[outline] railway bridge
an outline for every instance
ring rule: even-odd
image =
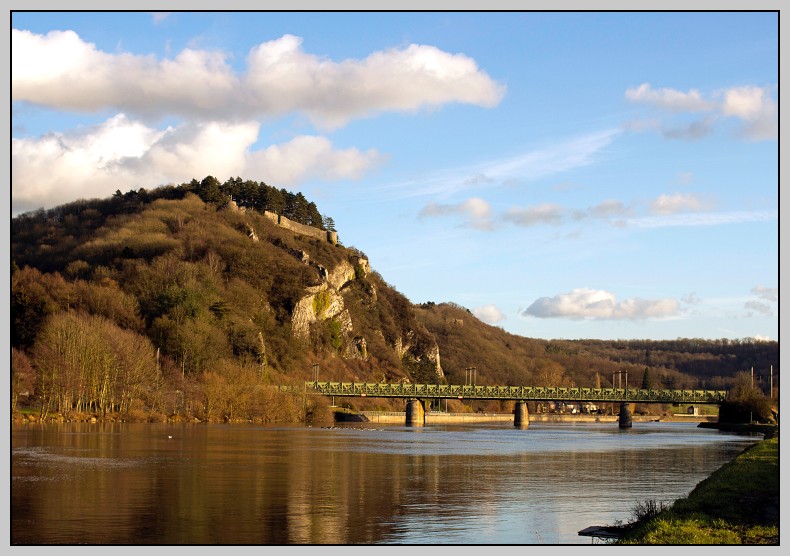
[[[309,381],[304,384],[306,392],[318,395],[338,397],[360,397],[401,398],[406,400],[406,425],[425,425],[425,402],[432,399],[460,399],[507,400],[515,401],[514,416],[514,426],[527,427],[529,420],[526,401],[603,402],[620,403],[619,426],[623,428],[631,427],[632,423],[629,403],[688,404],[721,404],[726,400],[727,392],[722,390],[678,390],[656,389],[564,387],[451,385],[434,384],[333,382]]]

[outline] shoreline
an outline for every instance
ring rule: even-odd
[[[514,422],[514,415],[510,413],[451,413],[431,412],[425,414],[425,424],[505,422]],[[574,423],[602,423],[618,422],[619,415],[588,415],[550,414],[529,414],[529,422]],[[357,414],[336,412],[335,420],[339,422],[353,422],[357,420],[353,416],[363,416],[368,422],[386,424],[405,424],[405,412],[388,412],[362,411]],[[718,415],[692,415],[678,414],[669,416],[665,415],[632,415],[632,422],[685,422],[706,424],[718,422]]]

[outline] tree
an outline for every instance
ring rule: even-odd
[[[324,230],[324,223],[323,218],[319,212],[314,202],[309,202],[307,205],[307,220],[305,223],[311,226],[319,228]]]
[[[297,195],[289,194],[286,199],[286,205],[284,213],[286,217],[296,222],[304,224],[309,224],[309,219],[308,202],[302,193],[298,191]]]
[[[650,376],[648,367],[645,367],[642,378],[642,382],[641,387],[643,389],[652,389],[653,385],[652,386],[652,381]]]
[[[720,406],[719,415],[719,422],[726,423],[745,423],[753,421],[762,422],[770,422],[773,418],[770,403],[761,390],[753,384],[751,375],[747,372],[742,372],[735,376],[735,380],[728,393],[726,402]]]
[[[119,327],[105,318],[76,312],[58,312],[48,318],[33,347],[33,358],[39,373],[36,387],[42,398],[42,416],[52,410],[67,416],[70,411],[92,411],[105,414],[110,411],[128,412],[137,399],[149,403],[149,394],[159,389],[159,371],[153,346],[147,338]]]
[[[285,190],[279,190],[276,188],[265,184],[261,184],[257,200],[255,205],[256,209],[262,212],[267,211],[278,214],[283,214],[285,210],[286,205]]]
[[[36,373],[27,355],[22,351],[12,347],[11,372],[11,405],[12,411],[16,410],[17,405],[20,395],[27,393],[32,394],[33,392],[36,380]]]
[[[227,197],[222,193],[220,181],[213,176],[208,175],[202,180],[196,192],[203,201],[207,203],[218,204],[222,202]]]

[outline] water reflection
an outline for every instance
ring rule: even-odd
[[[666,501],[686,495],[700,481],[760,437],[739,436],[677,423],[641,423],[625,431],[610,423],[574,425],[531,424],[525,431],[506,425],[359,428],[319,428],[245,425],[87,424],[13,427],[12,432],[12,544],[488,544],[588,543],[576,534],[586,526],[628,519],[633,504],[650,499]]]

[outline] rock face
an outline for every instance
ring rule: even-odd
[[[290,254],[305,263],[316,267],[320,281],[318,285],[306,287],[304,296],[296,303],[291,316],[291,331],[295,338],[306,339],[310,337],[311,327],[319,323],[327,323],[332,346],[342,358],[369,360],[368,341],[354,326],[353,317],[344,300],[344,292],[349,293],[349,286],[357,280],[362,280],[368,301],[364,303],[368,307],[376,304],[378,295],[374,286],[365,279],[371,272],[368,260],[354,253],[329,269],[311,261],[307,252],[292,250]],[[432,335],[415,323],[401,323],[416,327],[387,342],[404,365],[405,370],[421,381],[440,382],[444,378],[438,346]],[[385,338],[380,330],[373,330],[380,338]]]

